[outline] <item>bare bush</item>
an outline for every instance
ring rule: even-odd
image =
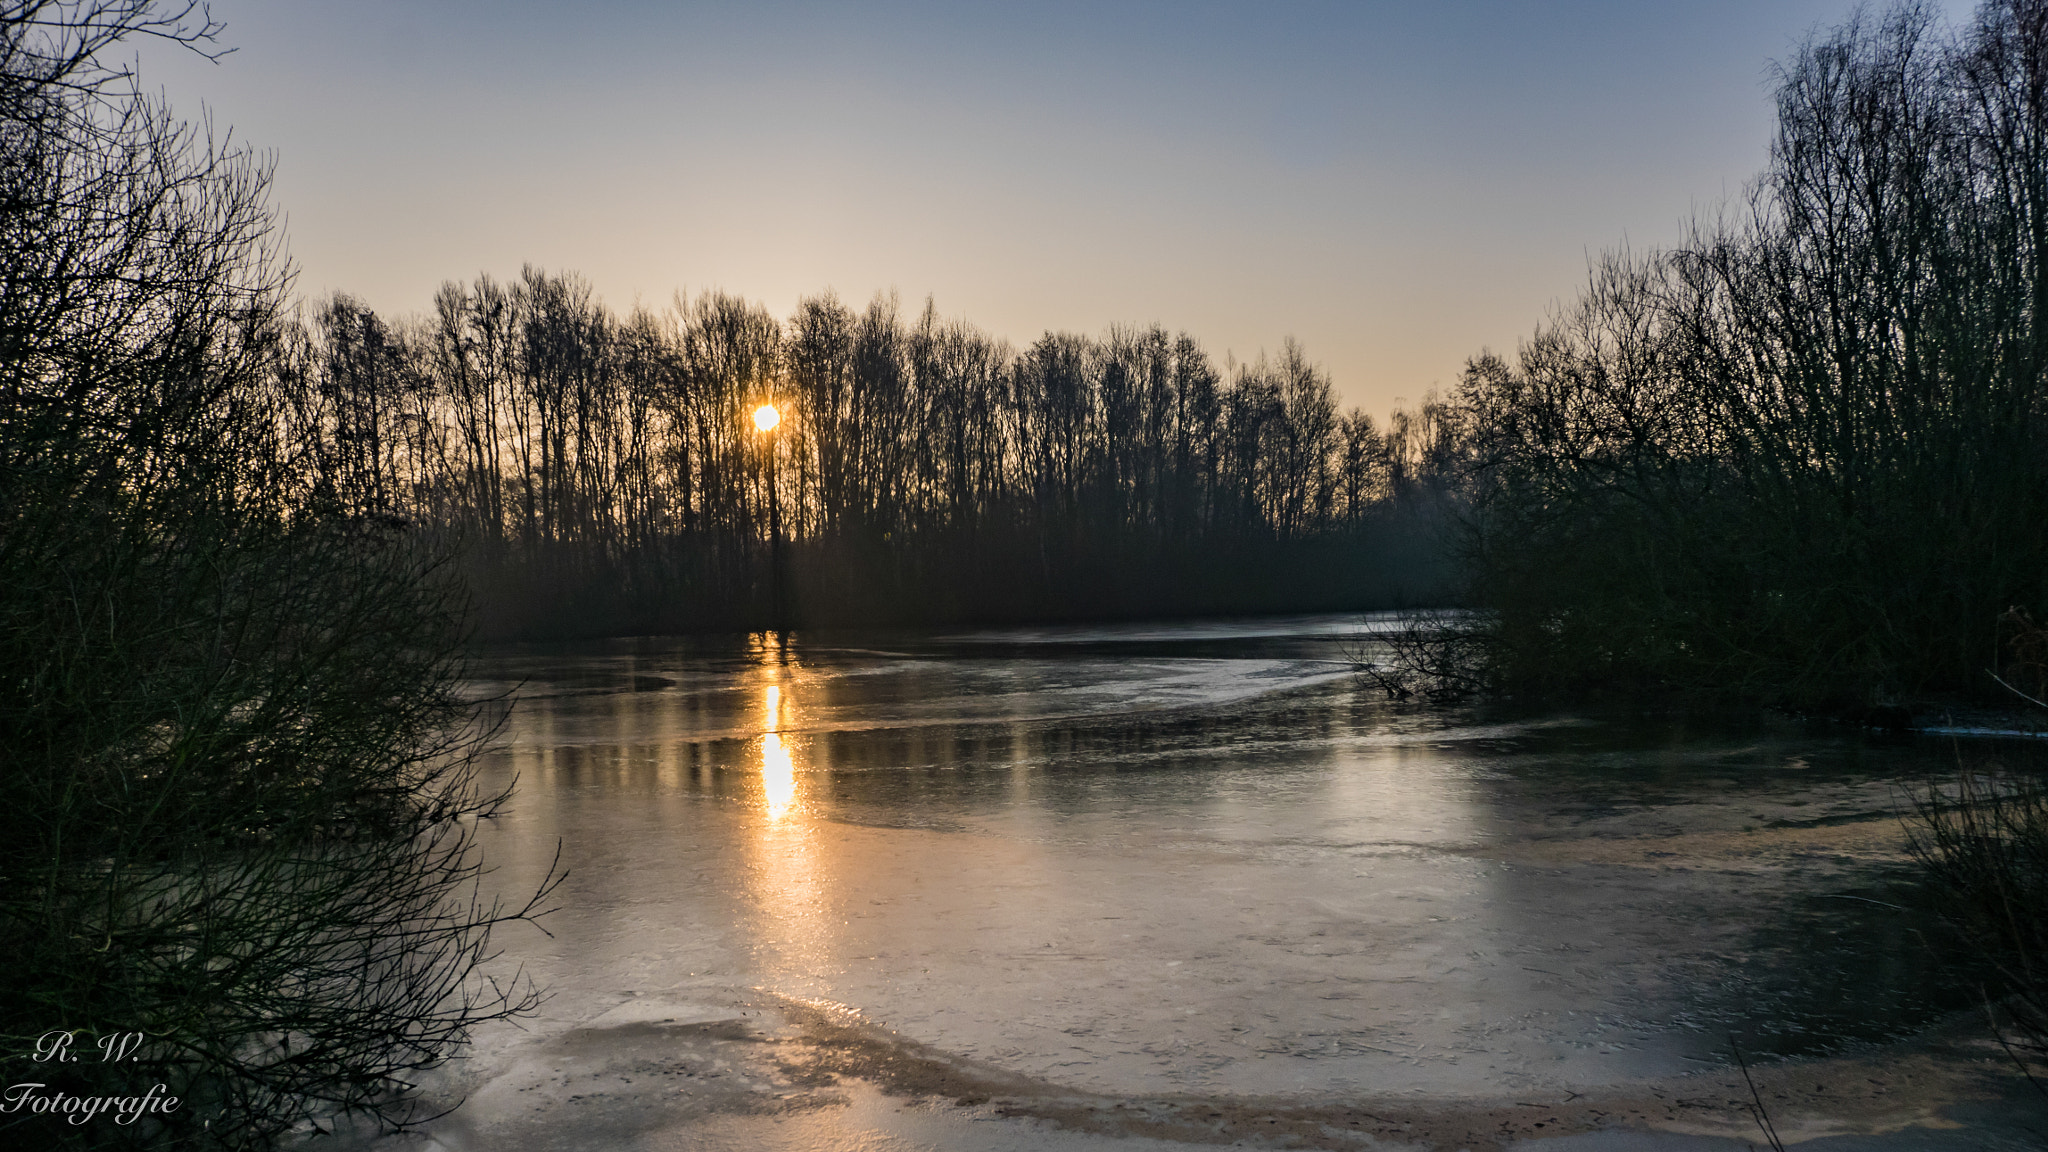
[[[264,168],[246,151],[221,147],[142,96],[98,55],[131,34],[204,44],[216,29],[196,7],[110,0],[97,3],[0,3],[0,807],[0,1052],[45,1095],[137,1097],[155,1085],[181,1105],[126,1124],[16,1106],[0,1114],[0,1137],[19,1147],[264,1147],[286,1130],[352,1111],[400,1124],[414,1116],[408,1074],[446,1059],[475,1024],[532,1010],[539,994],[528,982],[483,979],[492,928],[539,915],[553,883],[511,908],[482,900],[475,832],[506,795],[479,782],[476,759],[491,727],[460,691],[463,599],[422,534],[325,469],[278,323],[288,270],[277,257]],[[126,1058],[24,1064],[41,1037],[141,1037]]]
[[[1950,788],[1930,791],[1916,800],[1909,845],[1941,892],[1947,916],[1998,977],[1997,1008],[1987,988],[1987,1009],[2002,1041],[2034,1060],[2048,1059],[2048,919],[2041,911],[2048,906],[2048,789],[2037,778],[2017,773],[1985,773],[1964,771]]]
[[[1345,655],[1359,674],[1380,689],[1390,699],[1422,698],[1438,702],[1461,699],[1490,688],[1485,648],[1491,635],[1487,620],[1470,612],[1441,610],[1405,614],[1395,628],[1375,632],[1352,643]]]

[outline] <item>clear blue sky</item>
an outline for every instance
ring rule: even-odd
[[[527,3],[522,0],[213,0],[234,52],[216,65],[152,47],[141,57],[145,83],[276,155],[276,187],[305,296],[343,289],[391,315],[425,311],[442,280],[514,275],[523,262],[583,272],[611,305],[665,307],[677,289],[726,288],[787,314],[799,296],[830,287],[854,304],[893,288],[912,309],[925,298],[1021,345],[1050,328],[1098,333],[1113,323],[1159,323],[1193,332],[1214,355],[1249,359],[1293,336],[1332,373],[1344,398],[1376,414],[1454,379],[1465,358],[1485,347],[1507,352],[1582,281],[1587,255],[1625,241],[1647,248],[1675,240],[1685,219],[1739,193],[1764,162],[1771,121],[1767,64],[1852,11],[1846,0],[1142,4]]]

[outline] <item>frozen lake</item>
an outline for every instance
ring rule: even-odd
[[[1094,1148],[1087,1124],[1048,1128],[1049,1099],[1270,1102],[1567,1100],[1726,1069],[1731,1036],[1755,1057],[1851,1054],[1917,1031],[1964,1002],[1939,998],[1918,938],[1898,813],[1907,792],[1942,766],[1939,747],[1801,727],[1391,703],[1348,667],[1383,619],[1317,617],[1203,624],[589,644],[499,652],[479,670],[519,700],[488,770],[519,775],[517,799],[484,840],[507,890],[532,885],[560,845],[570,876],[546,937],[517,925],[496,942],[554,993],[527,1030],[488,1029],[457,1075],[471,1101],[428,1132],[448,1147]],[[862,1085],[960,1100],[952,1117],[899,1108]]]

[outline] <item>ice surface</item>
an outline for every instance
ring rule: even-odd
[[[1095,1148],[1097,1137],[935,1114],[761,1054],[816,1041],[800,1022],[815,1008],[993,1074],[1105,1097],[1447,1100],[1628,1085],[1721,1065],[1732,1033],[1756,1054],[1839,1051],[1916,1029],[1946,1010],[1900,943],[1921,921],[1875,903],[1899,903],[1901,788],[1928,769],[1927,749],[1787,729],[1393,705],[1347,672],[1382,620],[1327,617],[1274,622],[682,644],[654,641],[511,650],[482,671],[521,696],[489,771],[518,775],[517,800],[484,839],[507,892],[534,884],[560,844],[571,873],[549,931],[503,936],[506,956],[555,990],[540,1021],[485,1033],[459,1075],[472,1100],[432,1135],[446,1146],[580,1146],[566,1115],[605,1115],[622,1147],[751,1147],[820,1148]]]

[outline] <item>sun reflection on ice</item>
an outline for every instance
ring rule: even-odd
[[[795,800],[797,789],[791,753],[783,744],[779,735],[772,732],[764,735],[761,768],[765,796],[770,819],[780,819],[788,812]]]
[[[778,731],[781,725],[781,688],[771,684],[765,689],[764,710],[764,731],[762,747],[761,770],[764,796],[770,820],[779,820],[789,812],[797,797],[797,787],[793,757]]]
[[[832,871],[824,866],[816,814],[800,786],[796,760],[807,753],[804,740],[787,731],[798,726],[800,712],[782,668],[763,666],[752,686],[760,691],[760,783],[765,819],[758,822],[748,850],[748,884],[755,909],[750,924],[755,940],[753,950],[758,970],[784,993],[811,997],[830,989],[830,975],[840,965],[834,960],[836,927],[844,918],[833,912]]]

